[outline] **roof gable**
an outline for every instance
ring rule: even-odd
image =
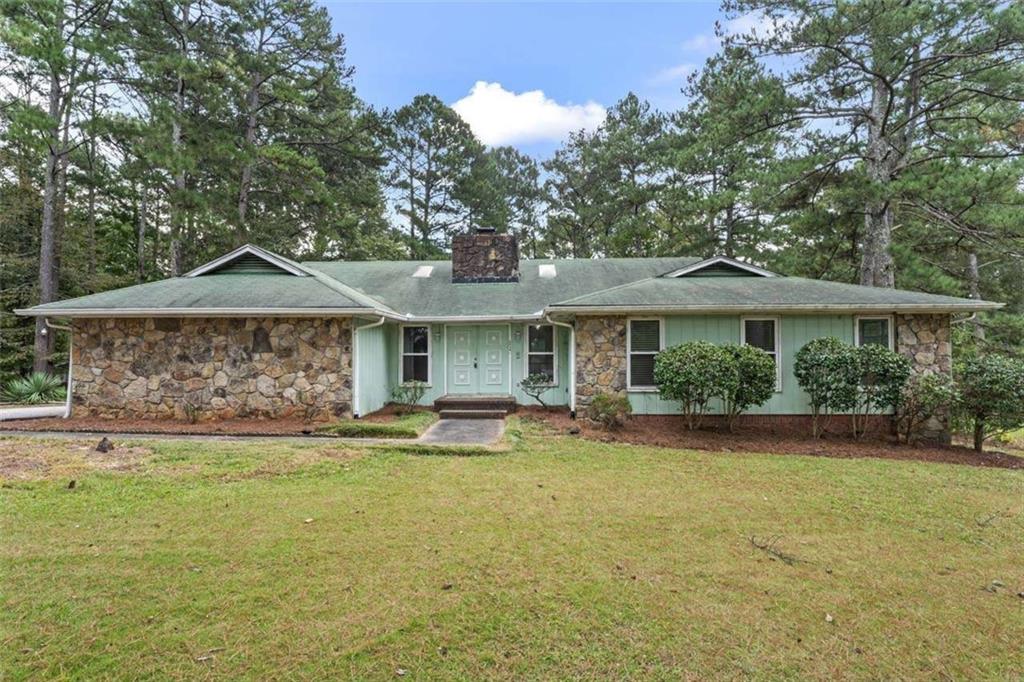
[[[246,244],[185,274],[184,277],[197,277],[214,273],[221,274],[283,274],[304,277],[312,275],[300,265],[278,255],[251,244]]]
[[[726,256],[717,256],[694,263],[663,275],[668,278],[687,277],[778,277],[776,273],[767,270]]]

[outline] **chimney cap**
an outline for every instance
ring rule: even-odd
[[[479,226],[475,229],[477,234],[492,234],[496,232],[496,228],[492,226]]]

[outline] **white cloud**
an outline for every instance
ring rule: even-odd
[[[495,82],[477,81],[468,95],[452,104],[452,108],[467,122],[482,142],[488,145],[498,145],[562,140],[571,132],[582,129],[593,130],[604,121],[606,114],[605,107],[591,100],[583,104],[561,104],[548,97],[540,90],[517,93],[504,89],[500,83]]]
[[[687,63],[677,65],[663,69],[649,79],[650,85],[681,84],[688,76],[699,69],[695,64]]]

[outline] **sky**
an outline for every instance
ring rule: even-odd
[[[326,0],[336,30],[346,37],[349,64],[355,67],[354,84],[359,95],[375,107],[395,109],[407,103],[417,94],[432,93],[456,109],[483,142],[493,145],[510,144],[538,158],[550,155],[571,130],[595,128],[604,118],[605,110],[631,90],[664,111],[679,108],[685,101],[680,91],[687,76],[718,49],[714,34],[716,20],[721,18],[718,1],[641,3],[581,2],[559,3],[525,2],[356,2]]]

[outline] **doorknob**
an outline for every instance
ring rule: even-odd
[[[473,368],[475,369],[478,368],[477,359],[478,358],[474,358],[473,364]]]

